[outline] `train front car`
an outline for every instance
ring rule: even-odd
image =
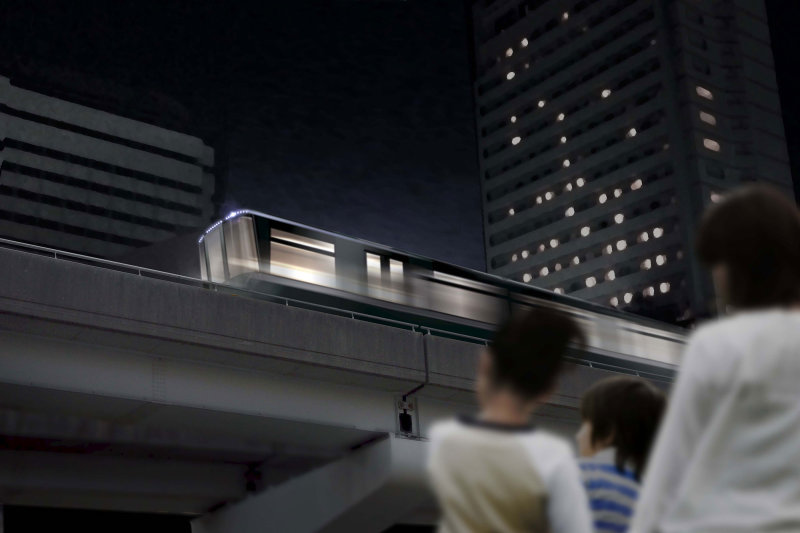
[[[402,252],[370,242],[350,238],[247,210],[233,212],[207,230],[200,241],[200,259],[203,278],[208,281],[247,291],[251,295],[299,306],[309,306],[330,312],[346,314],[419,328],[440,335],[468,336],[477,339],[489,339],[496,324],[517,307],[544,306],[559,308],[577,318],[588,333],[588,345],[575,350],[575,357],[585,363],[622,371],[646,373],[669,380],[678,362],[684,339],[682,330],[524,284]]]

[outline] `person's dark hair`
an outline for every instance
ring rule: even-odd
[[[606,379],[595,383],[584,395],[581,401],[581,419],[590,422],[592,427],[591,441],[593,445],[610,440],[610,445],[616,449],[615,465],[621,472],[627,464],[632,465],[636,479],[641,479],[651,447],[666,405],[665,395],[657,388],[643,379],[626,376],[619,376]]]
[[[700,260],[710,267],[725,265],[728,271],[728,294],[731,304],[738,308],[757,308],[789,305],[800,301],[800,214],[795,203],[777,190],[765,185],[749,185],[724,196],[722,202],[709,208],[702,219],[696,241],[696,247]]]
[[[489,349],[492,362],[492,379],[495,384],[508,387],[517,393],[527,398],[532,398],[547,391],[554,386],[562,367],[562,360],[570,342],[582,344],[584,340],[583,332],[575,320],[564,313],[544,308],[536,308],[513,316],[499,328]]]

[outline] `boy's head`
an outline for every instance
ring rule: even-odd
[[[580,456],[591,456],[608,447],[614,447],[616,451],[615,464],[621,470],[627,463],[633,466],[635,476],[640,479],[643,470],[666,404],[665,395],[654,386],[643,379],[625,376],[605,379],[596,383],[584,394],[581,404],[581,416],[583,423],[576,437],[578,441]]]
[[[513,316],[499,328],[492,342],[482,357],[478,378],[478,390],[479,400],[484,403],[499,391],[515,396],[523,405],[539,399],[553,390],[562,367],[562,360],[569,344],[583,342],[583,334],[577,323],[566,314],[544,308],[534,308]]]

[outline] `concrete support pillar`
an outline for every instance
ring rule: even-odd
[[[366,446],[343,458],[230,506],[225,507],[194,520],[192,524],[192,533],[249,533],[277,531],[285,533],[328,532],[380,532],[422,507],[431,507],[433,497],[427,488],[424,468],[425,442],[389,436],[385,439]]]

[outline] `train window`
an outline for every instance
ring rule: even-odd
[[[219,226],[207,234],[204,240],[206,246],[206,250],[210,271],[210,280],[214,282],[225,282],[225,272],[224,259],[222,251],[222,228]]]
[[[259,269],[253,224],[251,216],[242,216],[223,223],[226,256],[228,264],[228,277],[232,278],[241,274],[251,272],[257,272]]]
[[[429,309],[487,323],[497,323],[505,310],[505,300],[496,287],[438,271],[433,271],[433,278],[428,280],[427,286],[423,287]]]
[[[271,232],[270,253],[270,272],[275,275],[281,276],[319,285],[336,286],[335,258],[334,260],[335,248],[334,244],[304,236],[291,233],[273,228]]]
[[[205,242],[203,245],[198,247],[199,251],[199,255],[201,274],[201,279],[205,280],[209,279],[207,270],[205,252]]]
[[[332,243],[304,236],[273,228],[271,232],[273,240],[278,240],[295,245],[299,245],[302,247],[306,247],[332,254],[335,252],[335,245]]]
[[[404,278],[404,266],[402,261],[366,251],[365,255],[366,259],[368,291],[371,295],[378,298],[398,301],[403,298]]]

